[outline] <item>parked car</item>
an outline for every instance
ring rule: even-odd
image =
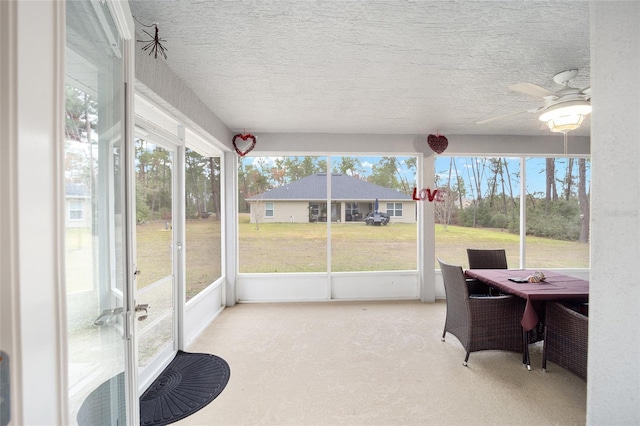
[[[366,216],[364,220],[367,226],[368,225],[386,225],[388,224],[390,220],[390,216],[388,214],[384,213],[377,213],[371,212]]]

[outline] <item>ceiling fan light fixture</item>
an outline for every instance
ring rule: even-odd
[[[546,123],[549,128],[552,132],[564,133],[570,131],[578,129],[581,125],[584,118],[584,116],[580,115],[575,115],[573,116],[565,116],[550,120]]]
[[[585,100],[575,100],[560,103],[549,108],[539,117],[540,121],[546,122],[551,132],[567,133],[566,132],[578,129],[581,125],[585,116],[591,113],[592,108],[589,102]]]

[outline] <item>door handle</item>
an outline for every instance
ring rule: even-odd
[[[105,309],[100,313],[98,318],[94,321],[94,325],[99,326],[103,326],[111,323],[114,317],[121,314],[123,311],[123,307],[117,307],[119,308]]]
[[[135,313],[144,311],[144,314],[137,317],[138,321],[142,321],[147,319],[148,317],[148,311],[151,307],[147,304],[139,304],[135,306]]]

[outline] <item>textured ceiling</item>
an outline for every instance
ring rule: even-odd
[[[129,1],[134,17],[145,25],[157,22],[168,55],[167,64],[232,131],[392,134],[457,134],[550,135],[534,113],[524,113],[480,125],[476,121],[517,111],[526,111],[543,105],[543,99],[508,91],[507,86],[521,82],[531,82],[555,91],[560,88],[552,81],[553,74],[571,68],[580,69],[572,85],[581,88],[589,86],[589,1],[419,1],[281,0],[270,1],[144,0]],[[575,134],[589,135],[589,118]],[[149,39],[142,33],[137,39]]]

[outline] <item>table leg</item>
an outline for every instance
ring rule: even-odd
[[[523,328],[523,362],[526,366],[529,371],[531,370],[530,360],[529,347],[529,332]]]

